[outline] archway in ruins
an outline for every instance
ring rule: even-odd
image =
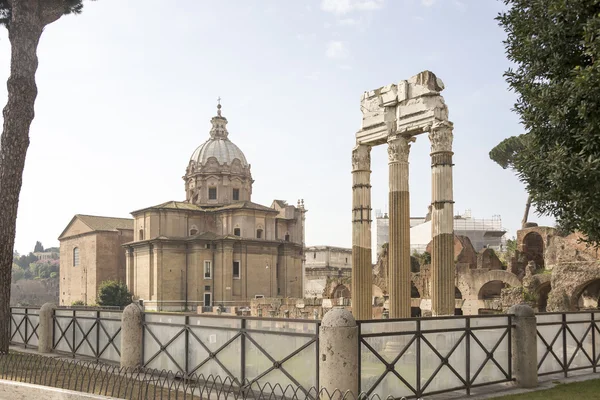
[[[345,285],[341,284],[335,288],[332,297],[336,299],[341,298],[349,298],[350,296],[350,291]]]
[[[599,304],[600,290],[600,279],[596,279],[586,283],[584,287],[579,290],[575,293],[575,301],[577,310],[582,311],[580,310],[598,309]]]
[[[490,281],[484,284],[479,290],[478,295],[478,299],[483,300],[499,300],[501,296],[501,292],[507,285],[503,282],[499,280],[493,280],[495,281]]]
[[[501,289],[505,287],[518,287],[523,286],[521,282],[517,277],[517,276],[510,272],[502,270],[492,270],[477,276],[474,280],[472,293],[477,295],[480,300],[485,299],[481,296],[494,297],[498,297],[499,299]],[[492,282],[499,282],[501,283],[489,284]]]
[[[462,293],[458,287],[455,287],[455,299],[463,299]]]
[[[551,283],[549,282],[545,282],[538,287],[536,291],[537,295],[537,300],[538,312],[546,312],[548,300],[548,297],[551,290]]]
[[[534,261],[538,269],[544,269],[544,241],[542,237],[539,233],[535,232],[530,232],[524,237],[523,242],[523,251],[528,261]]]

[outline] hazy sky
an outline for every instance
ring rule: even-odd
[[[425,69],[433,71],[447,85],[443,93],[454,125],[454,190],[456,214],[470,208],[475,218],[487,218],[500,214],[511,236],[519,226],[527,196],[518,178],[489,161],[488,151],[505,137],[522,133],[517,116],[510,111],[516,97],[508,91],[502,75],[508,65],[502,43],[504,33],[494,20],[503,3],[496,0],[330,0],[298,1],[264,0],[226,1],[170,0],[168,9],[164,0],[86,0],[83,15],[65,17],[46,28],[39,47],[38,96],[19,207],[16,248],[21,253],[31,251],[37,239],[47,247],[58,244],[58,236],[75,213],[122,217],[137,209],[185,197],[183,177],[191,152],[207,139],[218,96],[222,96],[223,114],[229,121],[230,139],[240,147],[253,167],[253,201],[270,206],[273,199],[283,199],[292,204],[303,197],[307,209],[306,244],[351,247],[351,151],[361,119],[359,100],[363,92],[410,77]],[[423,216],[431,199],[429,141],[421,135],[411,149],[411,215]],[[380,146],[372,151],[373,209],[386,209],[388,201],[387,149]],[[8,78],[10,51],[6,31],[0,35],[0,65],[3,79]],[[4,84],[0,98],[7,98]],[[533,216],[540,223],[551,221]]]

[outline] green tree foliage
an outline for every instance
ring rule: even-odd
[[[33,2],[41,2],[54,3],[56,8],[62,8],[62,14],[78,14],[82,12],[83,8],[83,4],[82,0],[36,0]],[[0,0],[0,24],[9,27],[10,25],[12,15],[13,3],[17,2],[22,3],[26,1],[20,0]]]
[[[132,295],[129,291],[125,283],[120,281],[110,280],[102,282],[99,288],[97,301],[100,306],[115,306],[124,307],[132,303]]]
[[[509,168],[514,169],[514,162],[517,156],[527,145],[527,135],[523,134],[522,135],[510,137],[505,139],[492,149],[489,154],[489,158],[505,169]]]
[[[37,262],[39,258],[32,253],[27,254],[29,255],[22,255],[18,260],[14,260],[16,264],[23,269],[28,269],[31,264]]]
[[[37,240],[34,249],[34,253],[37,252],[44,252],[44,248],[41,242]]]
[[[585,0],[504,0],[509,9],[496,18],[507,34],[505,43],[508,59],[516,65],[504,74],[510,87],[518,96],[515,108],[527,133],[526,146],[520,150],[513,160],[514,167],[540,213],[554,215],[563,228],[569,231],[579,230],[587,235],[589,242],[600,245],[600,144],[600,2]]]

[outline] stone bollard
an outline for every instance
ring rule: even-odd
[[[53,316],[54,312],[57,307],[54,303],[46,303],[40,308],[39,317],[39,325],[37,330],[38,338],[38,353],[48,353],[52,352],[53,346]]]
[[[515,326],[512,330],[512,367],[517,387],[528,388],[538,387],[537,360],[537,324],[534,310],[529,306],[525,304],[513,305],[508,311],[507,314],[514,314],[513,319]]]
[[[326,390],[331,397],[336,389],[340,391],[340,395],[333,396],[341,399],[346,392],[351,392],[355,399],[359,396],[359,384],[358,380],[359,372],[359,334],[356,322],[350,311],[340,308],[333,308],[323,317],[319,331],[319,346],[320,350],[319,365],[319,380],[321,388]]]
[[[124,368],[136,368],[142,365],[143,328],[142,319],[142,312],[139,306],[135,304],[129,304],[124,310],[122,314],[121,333],[121,354],[120,365]]]

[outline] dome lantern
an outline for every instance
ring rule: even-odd
[[[216,115],[211,120],[212,127],[209,133],[211,137],[196,149],[192,155],[184,178],[186,187],[186,201],[205,206],[213,205],[217,206],[239,201],[250,201],[253,180],[251,176],[250,165],[242,151],[228,138],[229,134],[227,130],[227,119],[221,113],[220,97]]]

